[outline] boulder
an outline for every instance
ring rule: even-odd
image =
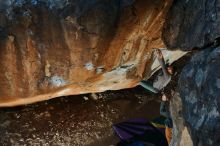
[[[184,120],[189,131],[194,145],[203,146],[215,146],[220,145],[220,97],[219,99],[220,93],[220,72],[219,68],[220,64],[220,46],[215,48],[208,48],[194,55],[191,60],[184,68],[181,74],[178,87],[179,87],[180,96],[182,100],[182,111]]]
[[[173,1],[168,0],[91,0],[6,0],[0,2],[0,80],[0,107],[28,104],[61,96],[74,95],[88,93],[102,92],[108,90],[117,90],[137,86],[140,80],[144,78],[149,78],[158,68],[158,63],[152,56],[153,48],[165,48],[162,38],[162,29],[166,15]],[[171,63],[182,56],[183,52],[167,52],[165,51],[167,62]]]
[[[174,0],[171,8],[170,9],[166,18],[166,22],[163,31],[163,38],[166,45],[169,49],[173,49],[190,50],[194,48],[202,48],[214,42],[214,40],[220,37],[220,0]]]

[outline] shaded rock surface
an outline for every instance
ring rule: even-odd
[[[171,114],[173,121],[173,133],[172,140],[170,145],[173,146],[193,146],[191,135],[190,136],[189,131],[185,124],[185,121],[182,114],[182,102],[179,94],[177,91],[172,97],[170,103],[170,108]]]
[[[194,145],[203,146],[215,146],[220,145],[220,97],[219,99],[220,92],[219,87],[220,89],[220,75],[219,71],[220,61],[220,46],[215,48],[208,48],[200,52],[193,56],[190,62],[186,65],[181,74],[179,81],[179,87],[180,95],[182,100],[183,116],[187,126],[189,129]]]
[[[171,8],[166,19],[165,28],[164,26],[163,36],[165,43],[169,49],[175,49],[190,50],[196,47],[201,48],[210,44],[216,39],[220,37],[220,0],[174,0]]]
[[[172,6],[169,11],[166,19],[163,31],[163,36],[164,42],[169,49],[193,50],[194,48],[201,49],[201,52],[197,52],[183,70],[179,80],[178,91],[180,94],[181,99],[177,95],[171,102],[171,107],[174,123],[174,138],[172,142],[173,145],[188,145],[203,146],[215,146],[220,145],[220,102],[219,98],[220,92],[218,84],[219,77],[220,53],[219,43],[220,29],[219,24],[220,4],[220,0],[174,0]],[[187,144],[184,142],[191,142]]]
[[[79,0],[12,0],[0,1],[0,55],[1,59],[0,64],[0,106],[13,106],[32,103],[65,95],[71,95],[129,88],[136,86],[142,78],[149,78],[152,73],[159,67],[152,55],[153,48],[166,48],[161,38],[164,21],[165,16],[171,4],[171,1],[157,0]],[[184,54],[180,52],[166,56],[177,59]],[[168,59],[169,63],[173,62],[173,59]]]

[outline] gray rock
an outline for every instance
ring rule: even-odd
[[[182,50],[190,50],[194,47],[198,47],[200,48],[210,44],[217,38],[220,37],[220,0],[174,0],[173,4],[167,16],[167,18],[163,33],[163,38],[168,48],[175,49],[179,48]]]
[[[180,95],[182,99],[183,111],[183,116],[186,122],[186,124],[190,130],[192,138],[194,145],[205,146],[215,146],[220,145],[220,97],[219,99],[220,93],[219,86],[220,72],[219,68],[220,64],[220,47],[215,48],[208,48],[200,52],[193,56],[190,62],[186,65],[181,74],[179,81],[179,87]]]
[[[182,113],[182,101],[178,92],[177,91],[171,99],[170,104],[170,109],[173,122],[173,133],[172,140],[170,145],[173,146],[193,146],[191,135],[190,135],[187,127],[186,127],[184,119]]]

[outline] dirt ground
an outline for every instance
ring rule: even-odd
[[[108,91],[104,93],[100,93],[96,94],[96,98],[101,98],[98,100],[92,100],[92,96],[91,94],[58,98],[51,100],[30,105],[13,108],[8,108],[0,109],[0,146],[75,146],[114,146],[119,140],[112,130],[112,124],[118,122],[131,118],[136,118],[141,117],[151,119],[159,116],[160,95],[156,95],[152,94],[140,87],[135,88],[118,91]],[[176,88],[179,73],[186,62],[190,58],[187,56],[173,65],[178,66],[177,70],[177,74],[167,89],[168,93],[172,89]]]
[[[91,95],[87,95],[67,97],[63,97],[48,101],[26,106],[14,108],[1,109],[0,116],[0,145],[10,146],[13,145],[51,145],[68,146],[66,145],[82,146],[86,145],[93,146],[97,146],[105,144],[108,145],[114,144],[119,141],[114,134],[111,127],[113,123],[121,121],[128,118],[138,117],[153,118],[159,115],[159,102],[155,101],[153,96],[147,95],[147,92],[140,88],[130,89],[131,90],[114,91],[98,94],[96,95],[102,99],[95,101],[90,98]]]

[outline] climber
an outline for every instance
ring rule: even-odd
[[[165,94],[163,92],[162,94],[162,100],[160,106],[160,114],[166,118],[165,122],[164,120],[165,130],[165,134],[168,144],[170,144],[172,137],[172,129],[173,125],[169,109],[169,100]]]
[[[172,66],[166,67],[166,65],[164,59],[164,58],[161,51],[158,49],[156,49],[156,55],[159,62],[162,68],[162,73],[157,76],[153,83],[153,85],[149,83],[146,81],[141,81],[140,84],[142,87],[154,93],[159,93],[163,88],[167,86],[167,85],[171,80],[171,75],[175,74],[174,73],[174,70]]]

